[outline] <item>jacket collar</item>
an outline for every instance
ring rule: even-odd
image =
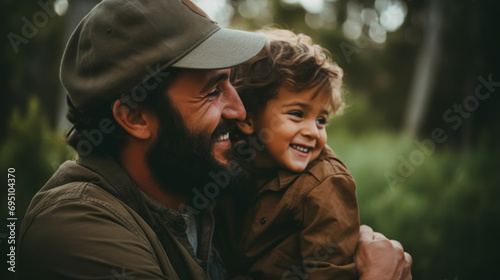
[[[266,190],[280,191],[288,187],[302,174],[309,171],[312,167],[322,160],[333,157],[336,157],[334,152],[329,146],[325,145],[325,146],[322,150],[319,155],[315,160],[308,164],[308,165],[304,171],[298,173],[292,172],[286,169],[279,169],[277,172],[277,176],[267,183],[263,188],[259,190],[259,194]]]
[[[156,231],[158,227],[156,219],[152,215],[151,210],[155,211],[158,209],[151,209],[148,205],[145,195],[114,158],[108,155],[92,155],[90,156],[77,158],[76,163],[91,170],[97,175],[92,182],[99,186],[118,198],[134,210]]]
[[[182,214],[176,209],[170,209],[153,198],[142,192],[129,176],[127,172],[123,169],[115,159],[108,155],[91,155],[93,156],[79,157],[75,162],[101,176],[96,176],[90,180],[121,200],[126,204],[133,209],[152,227],[156,230],[157,225],[151,211],[158,213],[161,218],[161,222],[166,224],[177,223],[181,219],[186,222],[188,218],[188,214]],[[210,211],[214,207],[214,203],[211,199],[209,204],[206,208]],[[182,227],[185,227],[185,223],[182,222]]]
[[[140,191],[137,185],[131,179],[124,169],[118,164],[118,162],[108,155],[94,155],[90,156],[77,158],[76,163],[91,170],[99,175],[98,182],[95,183],[117,197],[118,197],[129,206],[134,209],[138,209],[144,203],[140,203],[138,197],[140,197]]]

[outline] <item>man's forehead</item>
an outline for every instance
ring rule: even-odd
[[[201,96],[207,91],[212,89],[217,85],[219,81],[229,79],[230,73],[230,69],[213,69],[209,70],[203,69],[181,69],[178,74],[175,80],[172,84],[167,92],[170,95],[181,95],[185,97],[193,96]]]
[[[231,69],[229,68],[225,68],[227,69],[181,69],[180,73],[179,74],[184,77],[188,79],[195,79],[199,81],[199,82],[203,81],[208,80],[214,77],[225,74],[230,75]]]

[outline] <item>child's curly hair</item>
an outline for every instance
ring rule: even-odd
[[[262,51],[250,60],[233,68],[231,76],[231,82],[240,95],[247,112],[256,113],[263,109],[267,102],[278,94],[278,90],[282,85],[298,92],[318,87],[317,94],[328,94],[331,114],[340,114],[344,106],[340,90],[342,83],[343,71],[337,64],[333,62],[328,51],[317,44],[313,44],[311,38],[303,34],[296,34],[289,30],[277,29],[264,29],[256,32],[266,35],[267,41]]]

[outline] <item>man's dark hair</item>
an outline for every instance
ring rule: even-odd
[[[114,119],[112,107],[119,98],[124,104],[122,109],[126,110],[140,106],[155,110],[159,100],[165,93],[168,88],[173,82],[177,76],[179,69],[174,68],[170,68],[151,78],[142,84],[109,103],[107,102],[88,110],[83,111],[76,108],[73,104],[68,95],[67,100],[68,108],[67,118],[73,125],[73,127],[66,137],[66,142],[75,149],[80,157],[89,156],[87,155],[107,154],[117,158],[120,150],[123,146],[128,134]],[[138,91],[142,94],[139,96],[135,95]],[[152,87],[149,85],[156,85]]]

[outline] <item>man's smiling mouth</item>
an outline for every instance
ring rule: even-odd
[[[226,133],[221,135],[215,140],[218,142],[220,142],[225,141],[229,139],[229,134],[230,136],[229,132]]]

